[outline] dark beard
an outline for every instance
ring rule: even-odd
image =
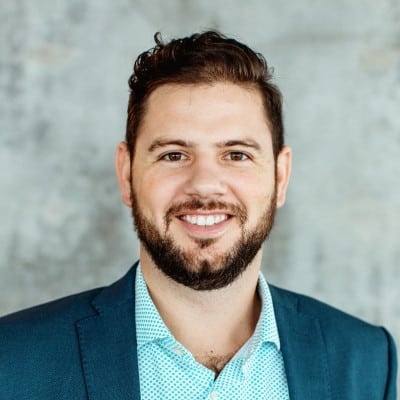
[[[140,211],[136,195],[131,186],[132,214],[136,231],[141,242],[145,247],[157,267],[166,275],[175,281],[195,290],[212,290],[226,287],[241,275],[254,258],[267,238],[272,228],[276,211],[276,187],[264,213],[257,226],[250,231],[242,228],[242,235],[238,241],[224,254],[219,255],[212,264],[206,259],[202,259],[192,252],[186,252],[182,249],[166,234],[162,235],[157,229]],[[180,210],[190,211],[219,209],[231,211],[238,219],[241,226],[243,227],[247,219],[247,213],[243,208],[218,202],[211,202],[205,203],[197,199],[174,206],[167,212],[165,218],[166,232],[174,214]],[[199,245],[199,250],[210,246],[218,239],[198,239],[194,241]]]

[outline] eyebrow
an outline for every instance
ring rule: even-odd
[[[182,140],[176,140],[162,139],[158,139],[154,141],[153,141],[149,147],[147,151],[152,152],[155,150],[159,148],[164,147],[171,145],[179,146],[184,147],[189,147],[189,148],[194,146],[193,143]]]
[[[168,146],[177,146],[189,148],[194,148],[194,143],[183,140],[175,139],[177,140],[169,139],[158,139],[153,141],[149,147],[147,151],[152,152],[156,150],[156,149]],[[255,150],[260,151],[261,149],[260,145],[255,141],[251,139],[246,139],[242,140],[232,140],[221,142],[216,143],[216,147],[221,148],[231,147],[236,146],[242,146],[255,149]]]
[[[251,139],[246,139],[244,140],[231,140],[223,142],[217,143],[217,147],[222,148],[226,147],[241,146],[252,148],[258,151],[262,150],[261,149],[260,144],[255,141]]]

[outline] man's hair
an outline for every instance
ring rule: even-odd
[[[272,143],[275,160],[284,143],[284,131],[282,117],[282,97],[279,88],[271,83],[272,73],[265,59],[260,53],[256,53],[247,46],[216,31],[207,31],[164,43],[159,32],[154,35],[156,46],[141,54],[135,62],[133,74],[129,77],[130,94],[128,106],[128,113],[126,135],[131,161],[133,159],[137,134],[145,113],[147,100],[153,91],[164,84],[212,84],[216,82],[229,82],[258,90],[262,96],[266,116],[272,136]]]

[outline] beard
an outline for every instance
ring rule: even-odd
[[[276,185],[261,218],[255,227],[250,230],[244,228],[248,218],[244,207],[217,201],[205,202],[196,199],[174,205],[166,212],[165,219],[166,232],[162,233],[141,211],[137,197],[131,184],[131,195],[132,213],[135,229],[141,242],[151,257],[156,266],[167,276],[175,281],[192,289],[200,291],[220,289],[229,285],[237,279],[247,268],[261,248],[264,242],[268,237],[273,225],[276,212]],[[184,250],[167,232],[172,219],[181,211],[187,213],[200,211],[225,210],[237,218],[241,229],[241,236],[226,252],[214,254],[211,262],[202,252],[211,247],[218,239],[192,239],[199,247],[193,250]]]

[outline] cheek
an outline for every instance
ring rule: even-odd
[[[240,198],[245,200],[246,203],[252,203],[258,200],[263,201],[268,198],[272,195],[275,187],[275,179],[274,172],[272,171],[268,173],[261,173],[253,172],[248,174],[236,175],[231,181],[231,186],[233,190]]]
[[[275,182],[274,173],[266,174],[261,174],[253,173],[242,179],[237,178],[232,189],[236,198],[247,210],[248,222],[249,226],[256,225],[271,203],[275,189]]]
[[[143,211],[151,218],[156,218],[164,215],[166,211],[174,201],[177,196],[179,185],[179,183],[175,177],[160,176],[160,174],[147,173],[142,175],[141,179],[134,179],[133,181],[136,188],[136,195]]]

